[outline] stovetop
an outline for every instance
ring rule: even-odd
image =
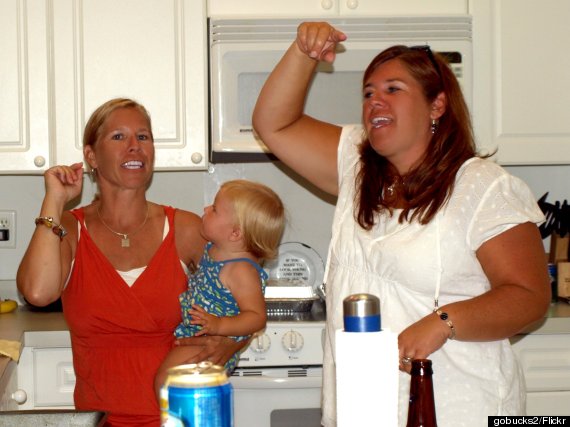
[[[322,365],[325,321],[325,307],[324,302],[315,303],[309,312],[287,312],[268,315],[267,325],[264,331],[256,335],[252,340],[248,348],[241,353],[238,368],[266,367],[317,366]]]

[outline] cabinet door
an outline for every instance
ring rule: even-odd
[[[10,361],[7,366],[2,376],[0,376],[0,411],[10,411],[17,410],[18,406],[17,402],[13,399],[12,395],[17,389],[17,379],[16,362]]]
[[[47,2],[43,0],[3,0],[0,4],[0,50],[2,57],[0,64],[0,173],[25,172],[38,172],[45,169],[50,160],[50,136],[48,118],[48,32],[46,8]]]
[[[339,11],[341,15],[366,15],[370,14],[381,15],[425,15],[448,14],[464,14],[468,13],[468,0],[432,0],[428,1],[422,0],[336,0],[339,4]]]
[[[73,399],[73,395],[75,384],[75,375],[73,367],[72,353],[71,348],[36,348],[33,350],[34,362],[34,403],[35,407],[73,407],[74,403]]]
[[[531,334],[529,335],[518,335],[511,339],[513,349],[517,355],[524,372],[527,391],[527,415],[570,415],[570,408],[567,403],[570,396],[570,334],[557,334],[549,335]]]
[[[338,15],[338,0],[242,0],[238,1],[234,0],[208,0],[208,16],[223,17],[242,17],[269,16],[274,17],[278,16],[289,17],[329,15]]]
[[[474,54],[474,121],[477,140],[486,151],[498,150],[496,158],[501,164],[570,164],[570,80],[568,76],[570,57],[564,52],[570,41],[568,26],[570,18],[570,2],[563,0],[479,0],[469,3],[473,13]]]
[[[428,1],[422,0],[243,0],[239,1],[233,0],[208,0],[208,16],[227,17],[277,16],[290,17],[302,17],[339,15],[366,15],[370,14],[381,15],[426,14],[430,15],[437,14],[464,14],[468,12],[468,0],[432,0]]]
[[[194,169],[205,169],[207,157],[207,74],[206,13],[205,0],[58,0],[53,3],[53,33],[55,97],[55,115],[57,146],[55,163],[68,164],[82,160],[82,134],[85,124],[93,110],[107,100],[117,97],[133,98],[143,104],[151,114],[155,144],[155,168],[159,170]]]
[[[566,416],[570,415],[570,408],[568,404],[570,401],[570,391],[561,392],[533,392],[527,393],[527,402],[526,407],[528,416]]]
[[[74,409],[73,395],[75,383],[75,376],[72,359],[72,351],[70,347],[29,347],[25,346],[22,351],[17,370],[18,388],[24,391],[28,399],[18,407],[22,410],[45,409]]]
[[[525,376],[527,391],[532,392],[557,391],[570,391],[570,334],[544,335],[528,335],[518,336],[512,340],[513,344],[513,349],[516,353],[522,366]]]

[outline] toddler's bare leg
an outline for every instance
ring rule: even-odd
[[[158,399],[159,397],[160,390],[167,377],[167,372],[169,368],[186,363],[202,351],[203,347],[197,346],[175,346],[168,354],[159,368],[155,377],[155,390]]]

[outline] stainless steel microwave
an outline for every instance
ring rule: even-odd
[[[270,151],[253,133],[251,117],[259,93],[267,77],[296,36],[297,27],[304,19],[220,19],[209,20],[209,60],[211,111],[210,122],[210,160],[214,163],[260,161],[272,158]],[[348,40],[341,45],[334,64],[320,64],[311,86],[306,105],[306,112],[314,117],[341,125],[361,122],[361,78],[366,67],[375,55],[385,48],[397,44],[412,45],[429,44],[433,50],[445,54],[461,84],[468,105],[472,105],[472,28],[471,17],[467,15],[434,16],[352,17],[326,20],[347,34]]]

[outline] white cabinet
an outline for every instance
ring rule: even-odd
[[[424,0],[242,0],[238,1],[232,0],[208,0],[208,16],[225,17],[246,17],[265,16],[302,17],[348,15],[395,15],[410,14],[414,15],[453,14],[466,14],[468,10],[468,0],[432,0],[428,2]]]
[[[468,11],[468,0],[430,0],[429,2],[424,0],[334,0],[338,3],[339,13],[349,15],[367,15],[371,14],[382,15],[424,15],[447,14],[466,14]]]
[[[18,388],[27,394],[27,400],[19,405],[19,409],[74,409],[73,395],[75,383],[75,375],[73,367],[72,352],[69,342],[69,332],[25,332],[26,343],[21,354],[18,366]]]
[[[106,100],[116,97],[134,98],[143,104],[151,113],[156,152],[155,168],[160,169],[205,169],[207,158],[207,57],[205,0],[125,0],[118,2],[114,0],[59,0],[53,3],[53,28],[56,135],[56,163],[72,163],[82,160],[82,132],[86,121],[93,110]]]
[[[12,361],[8,363],[8,364],[3,374],[0,378],[0,411],[9,411],[18,409],[18,405],[13,396],[17,389],[17,376],[16,363]]]
[[[337,5],[338,0],[242,0],[238,1],[234,0],[208,0],[208,16],[225,17],[242,17],[246,18],[264,16],[315,16],[336,15],[338,10]]]
[[[47,2],[43,0],[12,0],[0,2],[0,50],[2,57],[0,64],[0,168],[4,171],[31,171],[38,170],[51,162],[50,143],[48,81],[48,57],[49,51]]]
[[[570,415],[570,373],[570,334],[556,334],[548,335],[532,334],[530,335],[519,335],[512,339],[514,350],[518,357],[524,372],[527,389],[527,415]]]
[[[475,0],[468,3],[473,17],[474,77],[474,126],[478,144],[490,153],[498,147],[497,160],[502,164],[570,164],[570,80],[568,73],[570,58],[564,51],[570,43],[568,24],[570,20],[570,3],[566,0]]]
[[[208,139],[206,0],[59,0],[54,2],[13,0],[0,5],[0,22],[4,24],[2,32],[7,34],[5,54],[0,69],[7,77],[8,99],[3,98],[0,108],[0,149],[0,168],[3,172],[40,173],[53,164],[68,164],[82,160],[82,132],[88,118],[94,109],[106,100],[117,97],[132,98],[142,103],[151,113],[155,142],[155,168],[161,170],[206,169]],[[21,160],[17,163],[11,163],[15,153]]]

